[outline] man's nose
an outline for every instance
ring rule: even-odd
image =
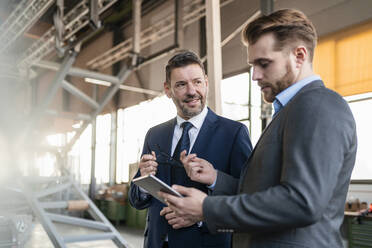
[[[255,66],[254,65],[253,70],[252,80],[257,81],[262,80],[263,76],[263,74],[261,70]]]
[[[187,94],[192,95],[194,95],[196,93],[196,89],[194,84],[192,83],[188,83],[187,88]]]

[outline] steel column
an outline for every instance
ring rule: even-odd
[[[132,58],[132,66],[134,66],[138,64],[138,56],[140,52],[140,38],[141,32],[140,34],[141,28],[141,4],[142,0],[132,0],[133,10],[133,15],[132,13],[133,19],[134,30],[133,39],[133,51],[134,55]]]
[[[109,182],[111,186],[115,184],[116,182],[116,169],[117,165],[116,161],[117,153],[117,111],[115,110],[111,112],[111,124],[110,151],[110,158],[109,177]]]
[[[175,16],[176,14],[175,21],[175,45],[179,47],[179,48],[183,48],[184,46],[184,39],[183,24],[184,6],[184,1],[182,0],[175,0]]]
[[[208,45],[207,48],[207,60],[209,89],[208,104],[217,114],[222,114],[221,99],[221,91],[222,69],[222,62],[221,39],[221,34],[220,11],[220,5],[219,1],[209,1],[207,0],[205,4],[206,4],[206,25]]]

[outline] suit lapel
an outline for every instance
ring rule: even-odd
[[[209,138],[213,136],[216,126],[217,128],[218,119],[216,114],[208,108],[208,113],[202,125],[198,135],[192,148],[191,153],[195,153],[199,154],[203,153],[203,150],[208,146]]]
[[[262,139],[265,135],[266,131],[271,127],[273,122],[279,118],[279,116],[285,112],[293,101],[300,95],[308,90],[318,87],[324,87],[324,83],[320,80],[316,80],[306,85],[301,89],[292,98],[284,107],[272,120],[269,124],[263,131],[259,139],[253,149],[250,156],[247,161],[241,174],[241,175],[240,179],[244,179],[247,169],[248,165],[251,159],[254,155],[256,148]],[[240,180],[239,187],[239,189],[241,188],[243,181],[244,180]]]

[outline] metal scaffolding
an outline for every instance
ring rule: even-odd
[[[55,27],[51,27],[40,39],[35,42],[27,49],[25,53],[21,58],[19,64],[19,68],[26,68],[41,60],[44,57],[50,53],[55,49],[55,35],[56,31]],[[63,41],[68,41],[75,34],[84,27],[89,24],[90,16],[89,8],[89,4],[90,0],[83,0],[78,4],[68,13],[63,17],[64,31]],[[101,14],[116,2],[118,0],[101,0],[98,9],[98,13]]]
[[[95,70],[102,70],[130,56],[133,49],[133,38],[129,38],[117,45],[101,55],[89,61],[87,64],[88,67]],[[141,49],[145,48],[166,37],[174,32],[175,19],[174,15],[169,15],[161,21],[143,30],[142,31],[140,37],[141,37],[140,44]],[[206,12],[205,9],[205,5],[203,0],[191,0],[188,4],[184,6],[183,21],[183,27],[185,27],[205,16]],[[221,0],[221,7],[227,4],[232,2],[234,0]]]
[[[110,222],[99,210],[93,202],[81,189],[72,178],[70,175],[63,177],[42,177],[24,178],[23,192],[28,203],[44,228],[54,246],[60,248],[65,248],[70,243],[82,242],[100,240],[112,240],[117,247],[126,248],[130,246],[127,242],[113,226]],[[61,223],[70,225],[71,227],[88,228],[96,232],[84,235],[72,235],[67,236],[58,231],[56,224]],[[62,213],[51,212],[50,210],[65,210],[59,212],[74,211],[87,211],[93,219],[91,220],[77,217],[73,217]],[[41,190],[33,191],[32,188],[42,188]],[[74,200],[70,200],[74,194]]]
[[[34,0],[30,1],[28,0],[24,0],[18,4],[16,8],[10,15],[6,20],[0,27],[0,53],[4,52],[15,40],[32,26],[45,12],[54,2],[54,0]]]

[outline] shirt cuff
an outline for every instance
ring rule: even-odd
[[[216,176],[216,178],[213,183],[213,184],[208,186],[207,184],[207,187],[209,190],[214,190],[216,184],[217,178]]]

